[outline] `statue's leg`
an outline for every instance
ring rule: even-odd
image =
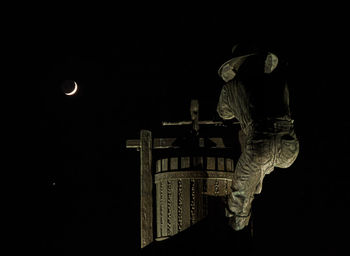
[[[252,164],[247,153],[244,152],[239,159],[235,171],[232,186],[232,192],[229,196],[227,202],[227,212],[226,216],[231,218],[231,223],[230,223],[235,230],[240,230],[249,224],[251,205],[254,198],[254,194],[257,186],[260,181],[261,175],[261,169],[258,165]]]

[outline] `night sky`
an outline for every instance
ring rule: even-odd
[[[255,238],[248,242],[231,230],[221,226],[220,220],[209,220],[181,237],[144,250],[145,255],[171,253],[219,253],[228,252],[233,255],[239,239],[255,253],[314,255],[337,255],[347,242],[349,168],[347,164],[350,126],[346,75],[349,71],[339,62],[346,57],[343,24],[333,20],[331,28],[323,14],[311,19],[304,13],[285,16],[282,11],[274,18],[280,26],[273,26],[258,19],[248,22],[241,18],[237,21],[227,12],[186,12],[119,16],[122,10],[105,22],[95,22],[93,17],[72,22],[45,27],[41,20],[28,35],[29,42],[22,51],[27,53],[24,61],[37,95],[33,114],[40,120],[31,123],[33,144],[28,145],[22,150],[29,150],[36,167],[33,169],[37,193],[27,208],[34,215],[27,220],[34,227],[27,232],[35,241],[32,245],[50,255],[82,255],[88,253],[100,255],[124,254],[139,255],[139,152],[125,149],[125,140],[138,138],[140,129],[158,130],[162,121],[189,120],[189,103],[192,98],[200,99],[200,119],[208,120],[214,117],[222,82],[216,74],[221,64],[230,58],[231,48],[235,42],[249,38],[270,45],[274,51],[288,59],[292,115],[300,142],[300,155],[289,169],[277,169],[265,178],[263,191],[254,202]],[[60,85],[67,78],[76,81],[80,87],[78,93],[70,98],[63,94]]]

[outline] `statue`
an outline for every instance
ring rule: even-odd
[[[126,148],[139,150],[140,154],[140,235],[141,248],[149,247],[154,242],[161,242],[182,233],[208,217],[215,206],[209,203],[214,199],[224,198],[225,210],[221,211],[227,217],[230,226],[235,230],[241,230],[249,224],[252,203],[255,194],[261,193],[264,176],[271,173],[275,167],[284,168],[291,166],[298,156],[299,145],[289,107],[289,93],[286,81],[286,64],[283,59],[266,49],[244,45],[238,45],[233,48],[234,57],[221,66],[218,73],[225,82],[221,92],[217,106],[217,113],[224,120],[236,119],[240,122],[232,122],[240,126],[239,143],[227,143],[226,136],[222,131],[227,128],[227,121],[199,120],[199,100],[192,99],[190,106],[190,119],[177,122],[162,122],[164,129],[161,134],[147,130],[140,130],[140,139],[126,140]],[[168,133],[165,126],[173,126],[176,133]],[[185,128],[186,132],[180,132],[179,126]],[[210,133],[205,132],[211,129]]]
[[[241,128],[239,135],[242,152],[235,168],[232,184],[232,192],[225,198],[226,212],[230,225],[235,230],[241,230],[249,224],[252,203],[255,194],[259,194],[262,190],[264,176],[272,172],[275,167],[282,168],[289,168],[297,158],[299,150],[299,143],[295,133],[289,106],[289,93],[286,76],[287,63],[266,48],[247,44],[237,44],[232,50],[234,57],[220,67],[218,74],[226,83],[222,88],[216,111],[222,119],[227,120],[235,118],[239,121]]]

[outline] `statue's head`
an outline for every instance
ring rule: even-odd
[[[243,63],[245,63],[247,59],[250,59],[250,67],[252,72],[256,72],[268,74],[272,73],[276,68],[278,64],[278,57],[273,53],[269,52],[266,48],[253,43],[241,43],[233,46],[232,50],[233,58],[227,61],[219,68],[218,73],[221,78],[226,82],[234,79]]]
[[[219,76],[226,82],[227,82],[233,79],[236,75],[237,74],[240,67],[245,60],[250,56],[255,55],[253,54],[247,54],[249,55],[238,56],[231,59],[227,61],[222,65],[221,66],[218,71]]]

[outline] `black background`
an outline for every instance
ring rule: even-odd
[[[253,14],[249,10],[191,11],[135,12],[131,9],[116,8],[114,14],[94,13],[78,16],[73,12],[65,11],[52,18],[49,11],[32,23],[22,25],[20,47],[16,48],[20,58],[18,63],[24,71],[20,76],[28,82],[20,88],[36,93],[34,98],[25,97],[26,103],[19,124],[31,126],[24,135],[25,147],[20,147],[34,167],[23,176],[35,181],[29,184],[36,191],[33,195],[23,191],[24,203],[18,217],[30,226],[23,235],[25,239],[33,238],[31,245],[48,255],[82,255],[88,253],[107,255],[116,253],[139,254],[139,171],[138,152],[125,150],[125,140],[138,138],[140,129],[157,129],[164,120],[172,121],[189,119],[188,107],[191,98],[198,98],[200,103],[200,119],[213,119],[222,83],[217,74],[218,67],[229,58],[232,45],[237,41],[247,38],[269,43],[276,52],[288,57],[292,112],[300,144],[300,154],[293,166],[285,170],[277,169],[265,179],[263,191],[254,202],[254,237],[251,241],[211,220],[180,237],[148,248],[143,254],[180,253],[235,253],[239,241],[251,252],[283,255],[297,253],[301,255],[311,254],[336,255],[346,247],[347,239],[349,173],[347,164],[349,136],[349,117],[348,112],[346,35],[342,16],[330,10],[320,11],[300,8],[291,9],[287,6],[276,13],[271,11]],[[66,79],[76,80],[80,89],[75,96],[67,97],[61,92],[60,83]],[[329,17],[335,14],[336,19]]]

